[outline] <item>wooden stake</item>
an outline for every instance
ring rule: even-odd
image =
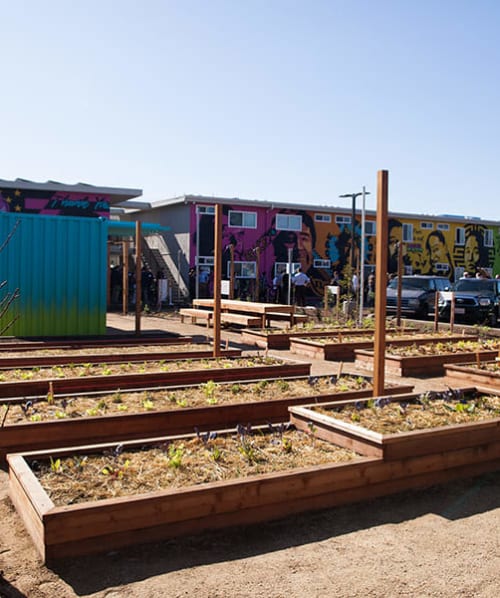
[[[387,285],[387,256],[388,234],[388,171],[382,170],[378,172],[377,193],[377,209],[376,228],[377,232],[376,247],[376,286],[375,319],[374,362],[373,395],[378,396],[383,395],[385,370],[385,349],[386,345],[385,332]]]
[[[142,296],[142,286],[141,273],[142,269],[141,262],[142,262],[141,255],[141,222],[137,220],[136,225],[135,244],[136,242],[136,271],[135,275],[136,281],[136,292],[135,315],[135,332],[138,336],[141,332],[141,318]]]
[[[214,225],[215,229],[214,233],[214,302],[213,325],[214,349],[214,357],[221,356],[221,284],[222,262],[222,205],[218,203],[215,207],[215,214]]]

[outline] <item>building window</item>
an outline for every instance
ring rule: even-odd
[[[230,227],[252,228],[253,229],[257,228],[257,212],[238,211],[234,211],[230,210],[228,216],[228,223]]]
[[[431,222],[421,222],[420,224],[420,228],[423,229],[433,229],[433,223]]]
[[[434,264],[434,269],[438,272],[440,272],[444,274],[448,272],[450,268],[449,264],[447,263],[438,263]]]
[[[448,231],[449,229],[449,224],[445,223],[438,223],[437,225],[437,229],[443,231]]]
[[[403,223],[403,239],[402,237],[403,242],[413,242],[413,224],[409,224]]]
[[[302,231],[302,216],[298,215],[284,214],[276,214],[276,230],[298,231]]]
[[[489,229],[485,229],[484,232],[484,245],[487,247],[492,247],[494,246],[493,239],[493,231]]]
[[[331,261],[326,259],[314,259],[313,263],[315,268],[324,269],[329,269],[331,266]]]
[[[365,234],[368,236],[372,236],[376,235],[376,222],[374,221],[365,221]]]
[[[198,205],[197,208],[197,213],[200,214],[205,214],[214,215],[215,213],[215,206],[211,205]]]
[[[318,222],[331,223],[331,215],[329,214],[320,214],[318,213],[314,215],[314,218],[317,223]]]
[[[235,278],[254,279],[256,278],[256,262],[249,262],[235,261],[234,264],[234,274]],[[230,279],[231,271],[231,263],[227,263],[227,275]]]
[[[275,276],[279,274],[284,274],[288,272],[288,263],[286,262],[275,262],[274,270],[274,274]],[[301,266],[300,262],[295,263],[294,261],[292,264],[291,262],[291,273],[294,274]]]
[[[337,225],[350,225],[351,223],[351,217],[349,216],[336,216],[335,221]]]
[[[465,229],[462,227],[457,227],[455,233],[455,244],[461,246],[465,245]]]
[[[198,256],[197,261],[197,265],[200,266],[213,266],[214,264],[214,256]]]

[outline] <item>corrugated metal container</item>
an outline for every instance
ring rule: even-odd
[[[104,219],[0,213],[0,277],[0,282],[6,282],[0,290],[0,296],[4,298],[19,289],[20,295],[0,319],[0,331],[16,316],[17,321],[2,334],[12,336],[63,336],[104,334],[106,330],[106,313],[107,223]]]

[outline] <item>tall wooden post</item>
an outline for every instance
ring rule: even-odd
[[[382,395],[384,388],[385,366],[385,351],[386,341],[385,337],[386,321],[387,275],[388,217],[388,171],[382,169],[378,172],[377,189],[377,207],[376,228],[377,232],[376,247],[376,280],[375,321],[374,352],[374,364],[373,397]]]
[[[256,247],[255,251],[256,261],[256,274],[255,295],[255,301],[259,302],[260,294],[260,247]]]
[[[221,284],[222,262],[222,204],[216,204],[215,209],[215,214],[214,225],[215,229],[214,234],[214,305],[213,321],[214,343],[213,354],[215,358],[221,355]]]
[[[141,332],[141,318],[142,296],[142,286],[141,273],[142,269],[141,262],[142,262],[141,255],[141,222],[137,220],[136,224],[135,237],[136,253],[135,257],[136,261],[136,270],[135,274],[136,282],[136,292],[135,315],[135,331],[138,336]]]
[[[235,275],[234,260],[234,247],[231,243],[229,246],[230,250],[230,282],[229,295],[229,299],[233,300],[234,298]]]
[[[110,243],[108,240],[107,247],[107,297],[106,302],[107,300],[107,308],[108,310],[111,304],[111,279],[110,256],[111,253],[110,248]]]
[[[128,311],[129,281],[128,282],[129,265],[129,246],[128,241],[123,241],[122,244],[122,309],[123,315],[126,315]]]

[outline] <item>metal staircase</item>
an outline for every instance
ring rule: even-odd
[[[188,287],[182,277],[179,266],[180,262],[180,255],[176,256],[172,255],[162,235],[158,234],[146,236],[142,238],[142,256],[143,262],[147,264],[155,276],[160,269],[163,269],[166,278],[168,282],[169,294],[169,303],[176,306],[190,304]]]

